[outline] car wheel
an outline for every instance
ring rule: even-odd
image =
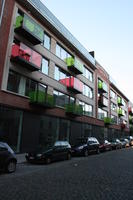
[[[67,160],[70,160],[71,158],[71,154],[69,152],[67,155]]]
[[[8,161],[10,162],[8,163],[6,171],[9,173],[15,172],[16,168],[16,162],[14,160],[10,160],[12,161]]]
[[[88,156],[88,152],[87,148],[84,152],[84,156],[87,157]]]
[[[51,158],[47,158],[46,160],[46,164],[50,164],[51,162]]]

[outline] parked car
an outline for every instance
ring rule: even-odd
[[[89,137],[87,138],[82,138],[78,139],[78,141],[77,145],[73,146],[72,149],[72,155],[77,155],[88,156],[89,153],[93,152],[97,153],[101,152],[99,150],[99,141],[94,137]]]
[[[122,148],[122,144],[120,140],[116,138],[114,139],[112,139],[111,143],[112,149],[121,149]]]
[[[100,147],[99,145],[100,151],[100,152],[112,150],[111,142],[110,142],[107,140],[102,140],[104,141],[100,141]]]
[[[30,152],[27,153],[26,156],[25,155],[27,161],[31,163],[44,163],[49,164],[54,161],[60,160],[71,159],[71,145],[66,141],[56,141],[54,144],[54,145],[46,147],[47,146],[42,146],[42,145],[34,151]]]
[[[133,146],[133,136],[128,136],[126,137],[129,141],[130,146]]]
[[[16,169],[17,159],[14,152],[9,146],[7,143],[1,142],[0,143],[0,170],[10,173],[15,172]]]
[[[120,138],[121,144],[122,144],[122,148],[125,148],[126,146],[126,142],[124,138]]]

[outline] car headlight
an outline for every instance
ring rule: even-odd
[[[42,154],[38,154],[35,156],[40,157],[42,156]]]
[[[77,148],[79,150],[81,150],[85,147],[82,146]]]

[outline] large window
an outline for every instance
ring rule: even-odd
[[[68,73],[64,72],[63,70],[56,66],[55,67],[55,71],[54,76],[55,80],[56,80],[65,85],[66,85],[65,82],[66,82],[66,78],[69,77]]]
[[[110,90],[110,96],[111,98],[116,99],[117,97],[116,93],[112,90]]]
[[[117,108],[116,103],[115,105],[112,101],[111,104],[111,110],[112,110],[116,112],[117,110]]]
[[[117,124],[117,116],[111,115],[112,122],[113,124]]]
[[[12,91],[12,92],[20,94],[25,96],[29,96],[29,92],[31,91],[35,91],[37,88],[37,82],[34,81],[15,72],[14,71],[10,71],[9,74],[7,88],[7,90]]]
[[[58,44],[56,44],[56,55],[63,60],[64,60],[69,57],[72,57],[72,55],[71,55],[63,48]]]
[[[82,105],[83,109],[84,115],[91,116],[93,116],[93,106],[91,105],[89,105],[81,101],[79,101],[79,105]]]
[[[105,111],[100,108],[98,108],[98,119],[99,119],[103,120],[105,116],[106,118],[108,113],[106,112],[108,111]]]
[[[83,69],[83,76],[87,78],[88,80],[92,82],[93,80],[93,73],[90,71],[84,66]]]
[[[49,50],[50,50],[51,40],[50,36],[48,34],[44,33],[44,38],[43,43],[44,47],[48,49]]]
[[[43,73],[47,75],[48,75],[48,71],[49,61],[47,59],[43,58],[42,60],[41,71]]]
[[[54,93],[55,105],[58,106],[63,107],[67,104],[71,103],[75,103],[75,99],[74,98],[62,93],[58,91],[54,90],[53,95]]]
[[[84,84],[83,89],[83,95],[84,95],[92,99],[93,97],[93,89],[88,86]]]

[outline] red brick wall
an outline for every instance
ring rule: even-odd
[[[0,88],[1,86],[2,78],[4,65],[5,61],[5,59],[7,48],[9,35],[11,22],[12,18],[13,8],[14,8],[15,0],[6,0],[5,3],[4,11],[3,15],[2,22],[0,29]]]

